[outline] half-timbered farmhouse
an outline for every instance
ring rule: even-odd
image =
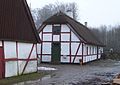
[[[3,78],[8,77],[15,76],[27,73],[36,72],[37,70],[37,55],[36,46],[39,41],[40,41],[39,36],[36,29],[34,24],[33,21],[30,11],[27,4],[26,0],[0,0],[0,79]]]
[[[42,40],[42,44],[38,46],[39,51],[38,54],[41,60],[41,62],[61,63],[81,63],[79,62],[86,63],[95,60],[100,59],[101,55],[101,54],[103,51],[103,46],[90,30],[87,27],[80,23],[75,20],[69,16],[61,12],[60,12],[56,14],[55,14],[45,21],[43,23],[40,27],[38,31],[39,31],[39,35]]]

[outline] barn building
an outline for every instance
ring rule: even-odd
[[[62,63],[81,63],[79,62],[86,63],[95,60],[100,59],[101,55],[102,52],[103,54],[103,45],[94,35],[87,27],[73,19],[73,18],[67,15],[72,15],[70,14],[65,14],[61,12],[60,12],[50,17],[50,18],[43,22],[43,23],[40,27],[38,31],[39,31],[39,35],[42,41],[42,44],[38,46],[39,52],[38,56],[40,57],[41,62],[48,62],[57,64]]]
[[[0,0],[0,79],[3,78],[8,77],[15,76],[27,73],[36,72],[37,70],[37,43],[40,42],[39,36],[34,24],[29,8],[27,4],[26,0]]]

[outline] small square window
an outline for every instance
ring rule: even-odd
[[[59,35],[61,31],[61,26],[53,26],[53,34],[55,35]]]

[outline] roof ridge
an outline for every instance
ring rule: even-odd
[[[68,23],[75,31],[85,42],[86,43],[87,41],[88,44],[101,45],[103,44],[95,37],[95,36],[90,29],[76,20],[72,18],[66,14],[62,12],[58,12],[60,13],[57,13],[52,16],[46,20],[45,20],[43,24],[67,24]],[[58,14],[60,14],[60,16],[55,16]]]

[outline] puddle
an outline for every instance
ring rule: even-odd
[[[47,75],[45,76],[40,79],[32,81],[27,81],[14,84],[12,85],[34,85],[34,83],[36,83],[44,81],[49,79],[53,77],[55,75]]]
[[[101,73],[96,73],[93,75],[99,76],[112,77],[113,78],[116,74],[112,72],[105,72]]]
[[[46,80],[51,78],[51,75],[48,75],[40,79],[41,81]]]

